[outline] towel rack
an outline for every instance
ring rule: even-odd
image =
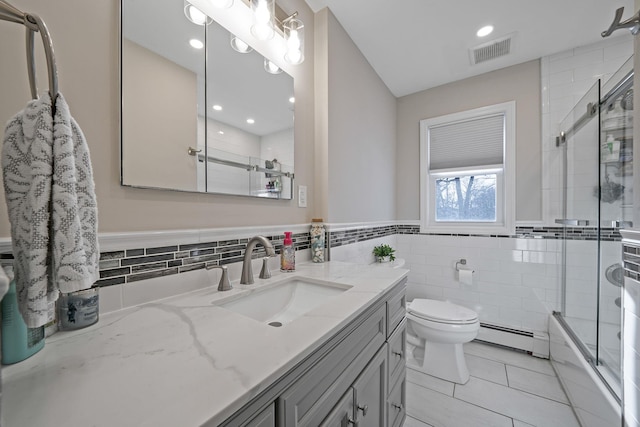
[[[53,47],[53,43],[46,25],[44,21],[36,14],[22,12],[4,0],[0,0],[0,20],[23,24],[26,28],[26,49],[29,81],[32,98],[37,100],[38,94],[36,76],[34,46],[34,32],[40,32],[43,42],[47,65],[49,85],[49,90],[52,100],[52,107],[56,106],[54,102],[58,93],[58,83],[57,70]]]

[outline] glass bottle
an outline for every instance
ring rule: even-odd
[[[313,218],[310,232],[311,244],[311,252],[312,250],[311,258],[314,263],[321,263],[325,261],[325,228],[323,224],[323,220],[320,218]]]

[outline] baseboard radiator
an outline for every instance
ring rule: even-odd
[[[536,331],[536,332],[525,331],[481,322],[479,332],[476,340],[524,351],[536,357],[549,359],[549,338],[548,333]]]

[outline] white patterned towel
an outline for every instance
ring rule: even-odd
[[[99,251],[97,241],[97,205],[88,148],[83,133],[70,114],[68,106],[61,93],[57,95],[55,120],[52,116],[51,100],[48,93],[31,102],[7,124],[2,151],[2,168],[5,192],[11,228],[16,286],[21,313],[28,327],[37,327],[46,324],[48,302],[57,300],[59,291],[66,293],[89,288],[98,278]]]

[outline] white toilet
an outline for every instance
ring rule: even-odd
[[[445,380],[461,384],[465,384],[470,379],[463,350],[463,344],[472,341],[478,334],[480,323],[476,312],[467,308],[451,303],[427,299],[414,299],[407,307],[408,327],[407,331],[409,344],[415,345],[413,361],[409,356],[407,362],[408,366],[425,373]]]

